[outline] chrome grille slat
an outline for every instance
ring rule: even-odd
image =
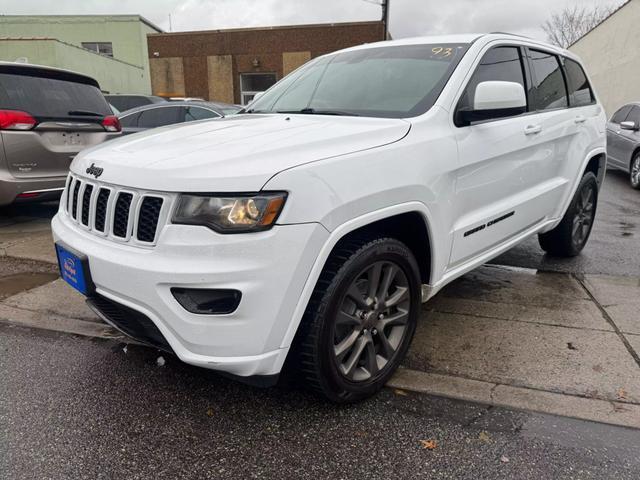
[[[149,247],[155,244],[161,224],[167,221],[172,194],[155,193],[104,184],[93,180],[87,181],[72,174],[67,181],[65,202],[62,209],[73,223],[77,224],[84,230],[117,242],[124,242]]]

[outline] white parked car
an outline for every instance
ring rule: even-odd
[[[215,121],[161,128],[85,150],[75,158],[53,229],[63,277],[89,298],[88,302],[104,319],[132,337],[174,353],[184,362],[267,383],[275,381],[287,362],[310,387],[336,402],[356,401],[376,392],[388,380],[408,350],[424,302],[453,280],[535,234],[549,255],[576,256],[586,244],[595,216],[598,191],[605,175],[605,114],[577,58],[572,53],[525,38],[502,34],[418,38],[363,45],[314,59],[273,86],[243,114]]]

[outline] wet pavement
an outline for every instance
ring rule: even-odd
[[[615,170],[608,170],[599,198],[596,221],[588,244],[580,255],[572,259],[556,258],[545,255],[539,245],[536,237],[532,237],[491,262],[495,264],[529,268],[547,271],[570,272],[578,274],[602,274],[639,277],[640,273],[640,192],[629,187],[628,174]]]
[[[157,366],[158,353],[148,348],[122,345],[114,342],[0,325],[0,420],[3,449],[0,477],[14,479],[72,478],[77,479],[269,478],[324,479],[354,478],[561,479],[636,479],[640,477],[639,438],[637,431],[550,416],[513,411],[386,389],[377,397],[361,404],[341,408],[321,402],[295,388],[253,389],[167,357],[164,366]]]
[[[113,335],[61,281],[49,282],[56,270],[48,223],[58,207],[50,204],[0,209],[0,318],[18,318],[37,329],[0,325],[0,478],[21,479],[60,478],[458,478],[516,479],[561,478],[640,479],[640,430],[460,401],[386,388],[379,396],[356,406],[338,407],[325,403],[293,386],[261,390],[247,387],[164,355],[165,366],[157,365],[158,351],[144,347],[88,337]],[[509,275],[489,267],[473,272],[449,287],[425,307],[428,321],[421,324],[407,366],[440,378],[448,389],[459,382],[479,382],[492,400],[509,384],[527,392],[563,395],[576,401],[600,401],[611,415],[640,403],[638,360],[630,352],[640,352],[640,324],[637,319],[640,236],[636,221],[640,216],[640,193],[628,188],[626,176],[610,171],[602,191],[596,227],[586,251],[573,260],[546,258],[533,238],[497,259],[495,263],[542,270],[521,270]],[[545,396],[530,408],[554,411]],[[522,409],[528,406],[526,397],[521,396]]]

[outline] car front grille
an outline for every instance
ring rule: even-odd
[[[71,220],[92,233],[118,241],[147,246],[153,246],[157,240],[160,226],[166,221],[172,194],[142,191],[128,188],[109,185],[87,180],[72,175],[68,181],[62,205]]]

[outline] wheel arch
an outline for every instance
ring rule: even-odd
[[[589,171],[593,173],[596,177],[598,183],[598,187],[601,188],[604,181],[607,160],[606,155],[603,151],[590,156],[582,173],[581,177]],[[638,147],[639,152],[640,151],[640,147]]]
[[[434,240],[432,228],[433,220],[430,213],[424,204],[417,202],[412,202],[385,208],[379,211],[370,213],[349,221],[334,229],[323,247],[316,260],[307,279],[290,324],[282,343],[281,348],[289,348],[292,344],[294,338],[322,271],[331,254],[341,242],[355,235],[359,235],[376,233],[400,240],[413,252],[419,265],[422,283],[429,283],[434,277]],[[419,247],[421,239],[425,241],[425,247],[421,253]],[[417,228],[419,235],[415,235]]]

